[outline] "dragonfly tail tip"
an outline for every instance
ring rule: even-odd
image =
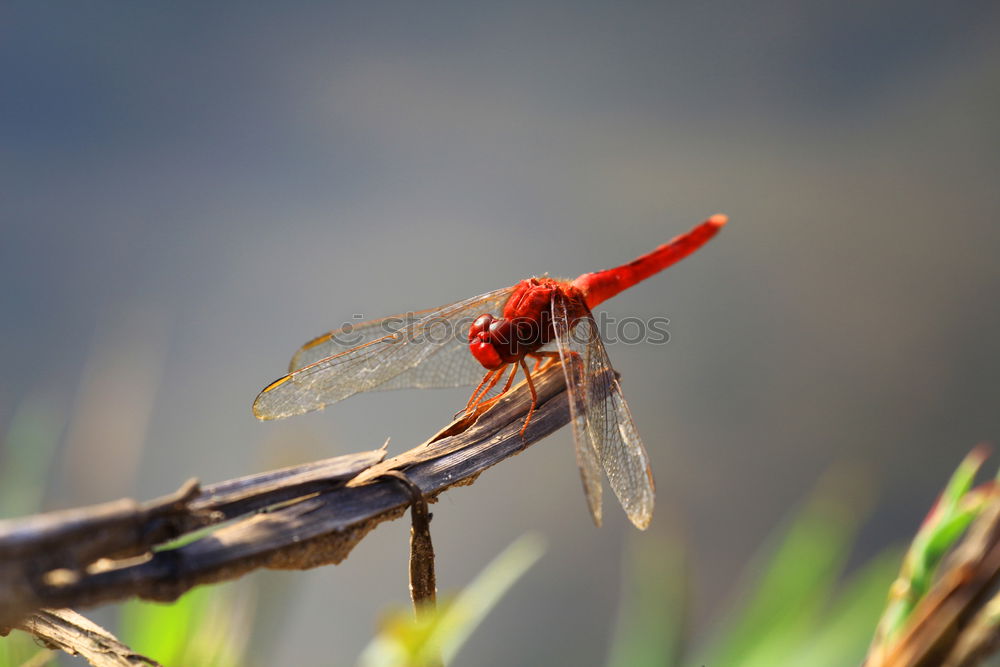
[[[707,221],[717,228],[720,228],[728,223],[729,219],[727,215],[719,213],[721,214],[716,214],[710,217]]]

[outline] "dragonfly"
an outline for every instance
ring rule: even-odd
[[[712,239],[728,220],[719,213],[639,258],[612,269],[583,274],[572,281],[539,276],[438,308],[346,325],[306,342],[293,356],[287,374],[263,388],[252,405],[255,416],[262,420],[279,419],[314,411],[359,393],[402,388],[438,388],[477,385],[464,410],[467,416],[486,410],[509,390],[519,369],[523,374],[533,400],[521,429],[522,437],[538,402],[531,374],[561,362],[567,391],[576,459],[591,516],[599,527],[602,519],[602,470],[631,523],[644,530],[652,520],[655,489],[649,458],[635,425],[591,310],[601,303],[683,259]]]

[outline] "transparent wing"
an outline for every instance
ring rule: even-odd
[[[564,299],[555,298],[552,305],[556,346],[562,362],[567,388],[574,442],[574,448],[586,499],[595,524],[600,526],[602,518],[602,497],[603,491],[600,473],[599,458],[593,442],[589,435],[588,414],[583,356],[571,342],[572,332],[567,304]]]
[[[595,320],[584,304],[568,304],[565,298],[558,296],[553,300],[553,320],[558,348],[564,365],[570,397],[571,413],[576,452],[585,490],[594,520],[599,526],[601,515],[601,488],[598,464],[603,468],[611,487],[632,523],[642,530],[649,526],[652,516],[655,492],[649,459],[633,421],[615,372],[610,363]]]
[[[476,384],[486,371],[470,354],[466,337],[469,324],[480,314],[499,311],[513,290],[511,286],[449,305],[408,316],[394,316],[332,331],[309,342],[293,356],[291,373],[265,387],[254,402],[254,414],[261,419],[277,419],[316,410],[360,392],[411,387],[449,387]]]
[[[307,342],[297,350],[289,364],[288,371],[290,373],[327,358],[382,337],[396,332],[405,326],[412,323],[439,309],[400,314],[362,322],[348,324],[338,329],[332,330]]]
[[[302,345],[295,353],[289,364],[288,372],[292,372],[312,364],[398,331],[427,317],[441,312],[458,303],[442,307],[394,315],[366,321],[346,324],[340,328],[332,330],[313,339]]]

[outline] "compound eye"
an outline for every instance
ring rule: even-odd
[[[494,321],[494,317],[489,313],[479,316],[470,327],[468,338],[470,342],[478,338],[482,341],[484,337],[480,335],[490,330],[491,326]]]

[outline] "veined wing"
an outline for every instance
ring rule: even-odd
[[[291,372],[264,388],[254,402],[254,413],[260,419],[277,419],[316,410],[360,392],[409,387],[451,387],[477,383],[485,371],[468,350],[467,331],[473,319],[484,312],[496,313],[505,303],[514,287],[510,286],[442,307],[418,313],[419,319],[408,321],[392,334],[389,321],[403,316],[384,318],[331,332],[309,342],[293,358]],[[325,351],[326,356],[312,360]]]
[[[289,363],[288,372],[292,372],[382,337],[391,334],[428,316],[448,308],[449,306],[399,314],[355,323],[350,323],[321,335],[305,343],[298,349]]]
[[[600,526],[602,519],[602,497],[603,493],[598,454],[588,433],[586,390],[586,377],[584,371],[583,356],[571,342],[572,327],[566,301],[557,297],[552,303],[553,321],[556,346],[562,362],[567,388],[568,400],[570,408],[575,453],[588,506],[596,525]]]
[[[641,530],[647,528],[652,518],[655,493],[649,459],[638,433],[599,334],[597,323],[587,308],[582,316],[562,298],[557,296],[553,301],[553,320],[558,348],[562,359],[569,393],[575,448],[585,491],[594,521],[599,525],[601,520],[601,484],[598,463],[604,470],[612,489],[632,523]]]

